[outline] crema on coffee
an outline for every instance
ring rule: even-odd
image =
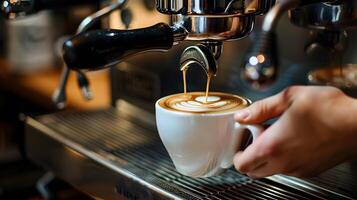
[[[217,92],[210,92],[208,97],[206,98],[206,92],[186,92],[188,93],[175,94],[164,98],[159,101],[159,105],[164,108],[170,110],[188,113],[218,113],[234,111],[248,106],[250,103],[249,101],[241,97],[235,95]]]

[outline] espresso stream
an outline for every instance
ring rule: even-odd
[[[161,107],[168,109],[182,112],[193,113],[216,113],[234,111],[240,108],[245,107],[250,103],[245,99],[235,95],[217,92],[209,92],[211,80],[213,75],[209,73],[207,75],[206,92],[187,92],[187,84],[186,82],[187,68],[182,70],[183,78],[184,94],[177,94],[169,96],[163,99],[159,103]]]
[[[211,80],[213,76],[212,74],[208,73],[207,76],[206,89],[205,98],[205,102],[209,101],[208,100],[210,86]],[[186,68],[182,70],[183,78],[183,84],[184,90],[184,94],[187,94],[187,84],[186,80],[187,72],[188,68]]]

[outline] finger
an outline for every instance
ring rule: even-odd
[[[261,123],[268,120],[278,116],[282,114],[290,105],[293,99],[293,95],[298,92],[296,91],[301,87],[297,86],[293,86],[295,87],[290,87],[286,89],[278,94],[263,100],[258,101],[254,103],[248,107],[239,111],[235,114],[235,118],[238,122],[243,123]]]
[[[248,176],[254,179],[263,178],[270,176],[271,176],[277,173],[273,167],[272,167],[270,163],[267,162],[259,166],[253,170],[248,173],[247,172],[247,177]]]
[[[243,173],[248,173],[264,163],[269,162],[280,154],[281,150],[280,149],[282,131],[287,129],[284,123],[284,117],[280,119],[267,129],[250,145],[243,151],[236,154],[234,158],[234,164],[237,170]]]
[[[262,161],[252,161],[248,160],[247,162],[256,163],[265,163],[260,165],[251,165],[247,173],[247,175],[253,178],[261,178],[273,175],[279,173],[283,173],[285,174],[295,170],[295,165],[292,165],[291,161],[294,160],[290,156],[286,156],[287,151],[286,149],[286,145],[289,138],[285,137],[286,134],[283,134],[287,131],[290,131],[289,120],[289,112],[285,112],[283,116],[265,131],[261,136],[257,138],[256,142],[251,145],[256,145],[254,151],[260,154],[260,157],[254,159],[259,159]],[[247,156],[252,156],[252,154],[243,155],[240,157]]]
[[[255,168],[266,162],[266,161],[263,155],[256,150],[257,148],[253,143],[249,146],[243,151],[238,152],[234,157],[233,161],[235,166],[236,170],[243,174],[245,174],[249,172]]]

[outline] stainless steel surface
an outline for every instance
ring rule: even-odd
[[[207,41],[202,43],[204,44],[204,45],[208,47],[214,56],[217,60],[219,59],[223,52],[223,43],[218,41]]]
[[[61,74],[59,85],[52,95],[52,100],[55,104],[58,109],[62,109],[66,107],[67,99],[66,92],[66,88],[70,72],[69,68],[64,64],[63,65],[63,70]]]
[[[181,71],[185,71],[194,64],[195,64],[202,67],[208,76],[216,75],[218,66],[215,58],[213,54],[210,49],[206,46],[202,44],[197,44],[199,45],[190,46],[185,49],[181,56],[180,61],[180,69]]]
[[[241,67],[241,74],[245,81],[250,84],[252,89],[259,90],[264,90],[269,87],[275,82],[278,75],[279,70],[277,45],[276,38],[276,31],[277,25],[280,20],[281,16],[290,9],[297,7],[301,2],[301,0],[288,0],[277,2],[267,14],[264,19],[262,26],[262,31],[255,42],[250,48],[244,59],[243,63]]]
[[[249,15],[256,15],[264,13],[268,10],[275,1],[267,0],[199,0],[201,1],[193,0],[156,0],[157,10],[162,13],[169,14],[197,15],[203,15],[207,16],[212,15],[236,16]]]
[[[343,51],[346,50],[346,39],[348,36],[346,29],[352,29],[357,27],[357,1],[353,0],[342,0],[329,3],[321,3],[304,6],[294,9],[289,12],[289,18],[292,23],[298,26],[311,29],[311,36],[305,47],[305,52],[309,54],[322,52],[325,51],[329,52],[331,56],[330,61],[335,65],[331,67],[314,70],[308,74],[308,79],[311,84],[326,85],[331,85],[342,89],[349,90],[356,87],[356,73],[354,67],[350,68],[348,64],[345,69],[342,62]]]
[[[289,14],[290,21],[297,25],[317,29],[326,30],[319,35],[326,36],[315,38],[315,41],[310,41],[305,50],[310,52],[321,49],[320,47],[332,48],[333,53],[337,54],[337,51],[342,51],[345,47],[342,46],[340,41],[340,31],[344,29],[356,27],[357,23],[357,3],[355,0],[323,1],[285,0],[287,1],[280,1],[274,5],[267,14],[264,19],[262,27],[263,32],[260,37],[248,53],[243,63],[242,75],[246,78],[247,82],[251,84],[253,88],[263,90],[272,84],[277,75],[279,62],[270,62],[278,60],[276,51],[277,45],[275,41],[277,25],[283,15],[286,11],[291,10]],[[260,63],[258,57],[264,58]],[[339,36],[337,37],[328,37],[330,36]]]
[[[279,23],[280,18],[284,13],[290,9],[297,7],[301,2],[301,0],[287,0],[283,1],[280,1],[276,4],[273,7],[267,14],[264,19],[262,27],[263,32],[264,31],[275,31],[278,21]]]
[[[34,161],[88,194],[105,199],[116,199],[120,198],[129,199],[352,199],[357,197],[353,192],[357,190],[344,190],[340,188],[324,188],[325,182],[322,178],[320,186],[297,179],[273,177],[268,179],[253,180],[236,172],[232,169],[226,171],[223,175],[210,178],[196,179],[183,176],[176,172],[160,140],[152,123],[147,121],[147,114],[136,111],[135,116],[141,116],[145,121],[140,118],[133,117],[134,111],[131,106],[123,102],[116,110],[84,112],[65,112],[27,119],[26,136],[26,146],[29,157]],[[346,181],[345,185],[356,186],[356,179],[338,179],[332,179],[331,184]]]
[[[254,16],[237,16],[233,17],[225,16],[227,17],[207,16],[201,16],[197,15],[193,16],[175,15],[172,18],[172,22],[174,26],[182,26],[186,30],[187,34],[185,40],[199,41],[210,40],[224,41],[229,40],[235,40],[243,38],[249,34],[252,30],[254,25]]]
[[[306,54],[308,54],[312,55],[315,53],[323,52],[327,52],[333,55],[331,61],[332,63],[336,62],[336,59],[340,58],[346,49],[348,45],[347,42],[348,35],[346,31],[345,30],[329,31],[328,30],[320,31],[310,30],[310,36],[308,40],[306,41],[304,50]]]
[[[297,8],[290,11],[289,14],[290,21],[294,24],[299,26],[306,27],[314,29],[327,30],[337,30],[357,27],[357,1],[353,0],[342,0],[335,3],[322,3],[309,5]]]

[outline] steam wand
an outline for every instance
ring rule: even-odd
[[[119,0],[115,3],[110,5],[85,18],[80,24],[77,30],[76,35],[85,32],[93,26],[97,22],[114,11],[123,8],[126,4],[128,0]],[[66,106],[66,88],[70,71],[66,64],[64,63],[60,81],[60,85],[58,87],[55,91],[52,98],[57,108],[62,109]],[[77,69],[77,80],[79,85],[86,100],[92,99],[92,93],[89,87],[89,82],[87,78],[84,73]]]
[[[264,19],[262,27],[262,31],[258,39],[252,46],[245,57],[242,69],[242,76],[253,88],[258,89],[263,89],[268,86],[274,82],[277,76],[278,70],[278,57],[276,35],[275,31],[279,20],[284,13],[289,10],[297,7],[306,5],[311,4],[325,2],[331,2],[335,0],[326,1],[328,0],[280,0],[267,14]]]

